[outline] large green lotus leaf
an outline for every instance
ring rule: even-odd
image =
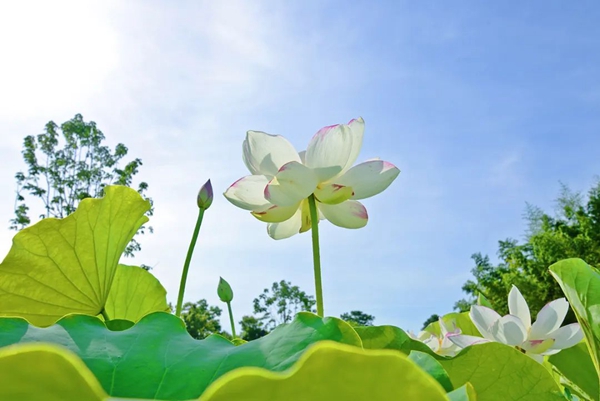
[[[450,401],[477,401],[476,393],[473,387],[470,383],[466,383],[465,385],[447,394]]]
[[[160,283],[151,273],[137,266],[118,265],[114,279],[104,308],[110,320],[115,319],[128,320],[134,322],[138,321],[147,314],[158,311],[166,311],[169,309],[166,298],[166,291]]]
[[[574,346],[560,351],[560,352],[549,357],[549,362],[557,368],[564,377],[577,386],[587,394],[594,400],[600,400],[600,389],[597,375],[586,344],[584,341]]]
[[[423,352],[433,354],[430,348],[423,343],[413,339],[401,329],[393,326],[369,326],[365,327],[354,327],[355,330],[361,338],[364,349],[391,349],[400,351],[407,355],[414,350]]]
[[[106,394],[94,376],[80,359],[75,355],[50,344],[27,344],[11,346],[0,349],[0,400],[29,401],[64,401],[69,400],[102,401],[106,399]]]
[[[39,326],[48,326],[69,313],[79,313],[93,315],[100,313],[105,304],[121,254],[140,226],[148,220],[144,215],[151,205],[131,188],[120,186],[111,186],[106,188],[104,197],[100,199],[83,199],[74,213],[63,219],[48,218],[20,231],[13,239],[13,244],[8,254],[0,266],[0,316],[20,316]]]
[[[564,400],[559,387],[549,371],[536,361],[512,347],[497,343],[487,343],[470,346],[464,349],[455,357],[447,359],[440,359],[439,361],[449,375],[455,389],[470,381],[476,392],[478,401],[553,401]]]
[[[98,379],[110,396],[172,400],[191,399],[199,396],[206,387],[221,376],[237,368],[253,366],[273,371],[282,371],[293,365],[310,345],[321,340],[332,340],[358,347],[362,346],[360,339],[351,326],[339,319],[333,318],[322,319],[312,313],[301,313],[290,323],[279,327],[263,338],[237,346],[220,336],[211,336],[204,340],[195,340],[189,336],[181,319],[163,312],[156,312],[144,317],[132,328],[121,331],[109,331],[98,317],[78,315],[67,316],[48,328],[33,327],[21,318],[0,318],[0,346],[18,343],[45,342],[57,344],[70,350],[81,358]]]
[[[409,359],[416,363],[417,365],[431,376],[443,387],[445,391],[450,392],[454,390],[454,388],[448,375],[438,360],[432,356],[427,353],[422,352],[418,351],[411,351],[409,355]]]
[[[552,275],[556,279],[575,313],[576,316],[586,337],[589,351],[598,376],[600,377],[600,273],[595,269],[580,259],[573,258],[560,261],[554,264],[549,268]]]
[[[478,330],[472,322],[468,312],[464,312],[460,313],[452,313],[444,315],[442,318],[444,322],[450,329],[453,325],[461,330],[461,334],[467,335],[478,336],[480,337],[481,335]],[[441,331],[438,320],[429,324],[425,329],[425,330],[430,332],[436,335],[441,335]]]
[[[401,353],[390,351],[372,351],[329,341],[322,341],[308,349],[290,368],[282,372],[274,372],[256,367],[242,367],[220,377],[208,388],[199,401],[254,401],[274,400],[297,401],[329,401],[333,400],[356,401],[382,401],[395,400],[418,401],[476,401],[458,392],[453,392],[448,399],[439,384]],[[124,398],[109,398],[92,373],[82,361],[71,352],[54,344],[21,344],[0,349],[0,376],[2,380],[0,400],[37,401],[41,400],[50,401],[118,401]]]
[[[257,368],[244,368],[233,371],[213,384],[199,400],[204,401],[255,401],[274,400],[297,401],[331,401],[335,400],[352,401],[383,401],[394,400],[417,401],[444,401],[448,399],[443,389],[434,379],[424,372],[406,356],[400,353],[386,350],[362,350],[358,348],[328,341],[324,341],[317,344],[307,351],[293,368],[283,374],[270,372]]]

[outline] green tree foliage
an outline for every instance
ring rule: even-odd
[[[263,322],[253,316],[245,315],[239,323],[241,330],[241,338],[244,340],[249,341],[257,339],[263,337],[269,333],[264,327]]]
[[[548,302],[564,296],[559,286],[548,272],[548,267],[559,260],[576,257],[580,258],[596,268],[600,267],[600,181],[596,180],[595,185],[589,190],[587,198],[571,191],[564,184],[556,203],[556,212],[551,216],[535,206],[527,205],[525,217],[529,225],[523,244],[513,239],[499,241],[498,255],[500,263],[495,266],[488,257],[477,253],[472,256],[476,266],[472,269],[474,279],[466,282],[462,289],[470,296],[455,303],[455,310],[466,311],[475,303],[477,294],[483,294],[500,314],[508,313],[507,296],[512,284],[516,285],[529,303],[530,309],[536,313]],[[567,317],[566,322],[576,321],[571,311]]]
[[[343,320],[349,323],[354,326],[373,326],[374,320],[375,320],[375,316],[356,310],[344,313],[339,317]]]
[[[195,303],[188,302],[183,305],[181,317],[185,324],[188,332],[194,339],[203,339],[212,334],[223,334],[219,318],[222,312],[222,310],[218,307],[209,305],[205,299],[202,299]]]
[[[430,324],[439,320],[440,316],[436,314],[432,314],[423,324],[422,330],[423,330]]]
[[[254,313],[263,324],[264,329],[270,331],[280,324],[291,322],[294,316],[301,311],[314,311],[313,307],[316,302],[313,296],[308,295],[297,286],[292,286],[291,282],[287,282],[283,280],[278,283],[274,282],[269,290],[267,287],[253,302],[254,308]]]
[[[114,151],[101,143],[106,138],[93,121],[85,122],[79,113],[72,119],[59,126],[52,121],[47,123],[43,133],[36,136],[32,135],[25,137],[22,154],[27,167],[27,172],[18,171],[15,176],[17,183],[17,195],[15,205],[15,218],[10,220],[10,229],[19,230],[32,223],[28,213],[30,209],[26,197],[37,199],[43,203],[43,213],[38,217],[43,218],[53,217],[63,218],[75,211],[80,201],[85,198],[102,196],[104,187],[111,184],[131,186],[133,178],[142,164],[141,160],[137,158],[127,163],[120,169],[119,164],[129,151],[123,143],[117,144]],[[133,239],[125,251],[125,256],[130,256],[141,249],[140,243]],[[141,182],[136,190],[143,195],[149,187],[147,183]],[[141,226],[137,234],[144,234],[146,229],[151,232],[153,228]],[[152,208],[147,214],[152,216]]]

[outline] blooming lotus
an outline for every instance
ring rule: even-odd
[[[457,328],[454,322],[452,322],[451,327],[448,327],[441,317],[439,320],[439,325],[441,333],[439,336],[425,330],[416,335],[409,331],[408,333],[410,337],[423,343],[429,347],[432,351],[440,355],[447,356],[454,356],[459,352],[461,348],[450,340],[450,337],[460,335],[461,330]]]
[[[352,167],[361,149],[364,131],[364,122],[361,117],[348,123],[324,127],[313,136],[306,150],[298,153],[290,142],[282,136],[256,131],[248,131],[243,146],[243,160],[251,174],[233,183],[224,194],[231,203],[248,211],[259,220],[268,223],[267,232],[273,239],[283,239],[311,229],[312,220],[309,208],[309,197],[314,196],[319,218],[328,220],[336,226],[353,229],[364,227],[368,220],[367,210],[358,200],[374,196],[387,188],[399,174],[399,169],[392,164],[378,159],[367,161]]]
[[[544,306],[537,315],[537,320],[532,324],[528,304],[516,286],[513,285],[508,298],[509,314],[502,317],[491,308],[477,305],[471,307],[470,316],[483,338],[473,336],[459,335],[450,336],[450,340],[461,347],[483,342],[494,341],[517,347],[520,350],[538,361],[542,361],[544,355],[551,355],[557,353],[562,349],[574,346],[584,338],[579,324],[575,323],[560,327],[568,311],[569,305],[564,297],[553,301]]]

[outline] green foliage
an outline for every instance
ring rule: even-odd
[[[154,276],[146,270],[136,266],[118,265],[104,309],[106,316],[111,320],[119,319],[133,322],[137,322],[145,315],[155,311],[166,311],[170,310],[166,300],[166,290]]]
[[[133,327],[125,331],[109,332],[99,318],[87,316],[70,316],[62,319],[52,328],[37,328],[18,318],[0,319],[0,346],[38,342],[51,342],[67,349],[79,356],[86,364],[110,395],[119,397],[173,399],[186,399],[198,397],[207,386],[226,373],[239,367],[254,366],[273,371],[282,371],[292,366],[310,345],[325,339],[360,347],[360,339],[349,325],[338,319],[332,318],[322,319],[310,313],[302,313],[287,325],[281,326],[265,337],[236,347],[221,336],[211,336],[201,341],[194,340],[187,333],[180,319],[170,314],[156,312],[145,317]]]
[[[548,370],[540,364],[512,347],[497,343],[486,343],[468,347],[452,358],[438,360],[448,373],[455,388],[462,386],[468,382],[472,384],[477,394],[477,401],[555,401],[564,400],[559,387]]]
[[[341,314],[341,319],[345,321],[354,326],[373,326],[375,318],[373,315],[368,314],[361,311],[354,310],[349,312]]]
[[[469,382],[463,386],[447,394],[450,401],[477,401],[477,396],[473,387]]]
[[[282,280],[278,283],[274,282],[270,289],[264,288],[263,293],[253,300],[254,310],[254,314],[259,316],[258,319],[263,323],[266,330],[271,330],[281,324],[290,322],[297,313],[303,311],[314,311],[313,307],[316,302],[313,296],[308,295],[297,286],[292,286],[291,282]]]
[[[586,342],[582,342],[577,345],[550,356],[549,361],[560,373],[563,377],[595,401],[600,400],[600,385],[598,375],[595,370],[594,365],[590,356]]]
[[[445,391],[450,392],[454,390],[454,388],[448,375],[441,364],[434,357],[427,353],[413,350],[408,356],[414,362],[422,369],[435,379],[444,389]]]
[[[283,399],[288,400],[406,400],[497,401],[559,401],[570,395],[597,400],[598,376],[593,367],[598,365],[600,273],[581,260],[565,260],[550,268],[568,298],[586,334],[588,349],[582,344],[552,356],[542,365],[514,348],[494,342],[467,347],[454,357],[437,356],[428,346],[409,337],[403,330],[392,326],[353,326],[338,318],[322,318],[300,309],[312,309],[315,300],[287,281],[278,282],[254,301],[258,316],[243,316],[241,324],[244,339],[226,340],[218,319],[222,311],[203,300],[185,305],[183,320],[168,313],[164,288],[150,273],[134,266],[118,265],[119,258],[136,231],[148,218],[144,215],[150,206],[135,190],[122,186],[108,186],[102,199],[84,199],[75,212],[63,219],[46,219],[15,234],[12,248],[0,267],[0,399],[117,401],[124,398],[203,401]],[[460,327],[462,334],[479,335],[467,313],[455,313],[441,317],[449,327]],[[372,323],[372,316],[355,310],[344,317],[364,318],[361,323]],[[438,321],[430,323],[425,330],[438,334],[440,329]],[[478,302],[487,302],[481,295]]]
[[[112,186],[105,189],[105,196],[100,199],[87,198],[81,201],[76,212],[63,219],[45,219],[18,232],[15,236],[9,253],[0,265],[0,316],[21,316],[38,326],[47,326],[68,313],[99,314],[104,310],[118,265],[118,260],[138,228],[149,219],[144,215],[151,205],[135,191],[123,186]]]
[[[194,339],[203,339],[212,334],[221,334],[222,330],[219,318],[222,312],[221,308],[209,305],[205,299],[202,299],[195,303],[188,302],[184,304],[181,316],[184,322],[188,332]]]
[[[600,381],[600,272],[580,259],[567,259],[550,266],[550,271],[564,291],[566,297],[574,311],[578,321],[585,335],[590,355]]]
[[[264,325],[262,321],[253,316],[244,315],[239,323],[241,327],[241,338],[246,341],[251,341],[263,337],[269,333],[264,327]]]
[[[92,373],[78,357],[52,344],[28,344],[19,346],[0,348],[0,374],[4,380],[0,388],[0,400],[35,401],[56,401],[75,400],[98,401],[107,400],[104,391]]]
[[[422,343],[412,339],[403,331],[392,326],[376,326],[355,329],[362,339],[364,348],[373,349],[394,349],[406,354],[418,351],[435,357],[444,369],[451,381],[453,388],[459,388],[470,382],[477,394],[477,401],[516,400],[544,401],[549,400],[563,400],[560,390],[549,371],[537,362],[512,347],[496,343],[489,343],[468,347],[452,358],[438,356]],[[444,321],[456,320],[457,316],[444,317]],[[436,372],[435,366],[424,370],[432,372]],[[442,372],[438,371],[433,376],[443,377]],[[430,328],[438,322],[429,325]]]
[[[475,401],[470,397],[461,397],[462,393],[449,394],[447,398],[439,384],[410,360],[401,354],[388,351],[365,351],[355,347],[329,341],[322,341],[306,351],[290,369],[284,372],[272,371],[254,367],[242,367],[215,380],[197,401],[252,401],[275,400],[297,401],[312,400],[344,400],[351,401],[400,399],[410,401],[426,400],[431,401]],[[109,397],[88,368],[71,352],[49,344],[28,344],[0,349],[0,374],[4,380],[0,390],[0,399],[27,401],[47,400],[51,401],[74,400],[99,401],[116,401],[125,399]],[[157,383],[137,381],[131,385],[155,387]],[[156,399],[161,394],[158,390],[150,399]],[[472,389],[468,389],[469,394],[473,394]],[[195,382],[192,376],[190,382]]]
[[[426,345],[419,341],[412,339],[409,335],[399,328],[392,326],[371,326],[369,327],[355,327],[355,330],[360,337],[362,341],[363,348],[368,349],[388,349],[400,351],[407,355],[414,350],[434,354]]]
[[[62,218],[74,212],[80,201],[86,198],[97,198],[103,195],[104,188],[108,185],[117,185],[130,186],[142,163],[141,159],[137,158],[127,163],[120,169],[119,164],[129,151],[123,143],[117,144],[113,152],[109,147],[102,145],[105,136],[97,127],[95,122],[85,122],[79,113],[74,118],[63,123],[60,127],[52,121],[46,124],[44,132],[36,136],[30,135],[24,139],[22,155],[27,167],[27,172],[17,172],[15,176],[17,183],[17,196],[15,210],[15,218],[11,220],[10,228],[16,230],[24,229],[32,221],[28,215],[30,207],[26,202],[27,196],[42,200],[44,212],[38,217],[43,218],[53,217]],[[142,248],[134,238],[125,250],[125,256],[130,256]],[[138,192],[143,195],[148,187],[148,183],[142,182],[138,186]],[[138,230],[139,234],[145,234],[145,226]],[[146,214],[152,215],[151,207]]]
[[[350,401],[399,399],[410,401],[426,400],[431,401],[443,401],[448,399],[440,385],[405,356],[397,353],[385,351],[364,351],[357,348],[329,342],[322,342],[309,350],[292,370],[285,374],[279,375],[257,369],[243,368],[228,377],[230,382],[215,383],[213,387],[208,389],[200,401],[230,401],[234,400],[245,401],[284,400],[294,401],[315,400],[346,400]]]
[[[478,330],[473,323],[470,318],[468,312],[462,312],[460,313],[452,313],[444,315],[442,319],[448,328],[455,327],[461,330],[461,334],[482,337]],[[438,319],[428,325],[425,330],[430,332],[438,336],[442,335],[441,334],[441,330]]]
[[[478,253],[472,256],[476,266],[472,271],[475,280],[469,280],[462,288],[471,298],[461,300],[455,304],[455,310],[466,311],[476,302],[477,295],[482,294],[501,315],[508,314],[507,296],[512,284],[516,285],[527,300],[533,316],[548,302],[563,297],[563,291],[548,272],[548,267],[562,259],[576,257],[586,260],[589,264],[596,267],[600,266],[600,180],[588,192],[587,201],[581,194],[572,192],[563,184],[561,193],[556,202],[557,212],[552,216],[535,207],[528,205],[525,216],[528,224],[525,242],[520,245],[518,241],[511,239],[500,241],[498,255],[500,262],[497,266],[490,262],[489,258]],[[575,315],[570,311],[564,323],[575,322]]]
[[[436,322],[439,320],[440,316],[436,314],[432,314],[428,319],[427,318],[423,324],[422,329],[423,330],[425,330],[426,327],[432,323]]]

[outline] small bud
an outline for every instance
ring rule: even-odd
[[[213,199],[213,191],[210,178],[201,188],[198,194],[197,200],[197,204],[199,208],[206,210],[211,206]]]
[[[225,281],[221,276],[220,279],[217,291],[219,297],[222,302],[226,302],[227,303],[232,301],[233,297],[233,292],[231,287],[227,281]]]

